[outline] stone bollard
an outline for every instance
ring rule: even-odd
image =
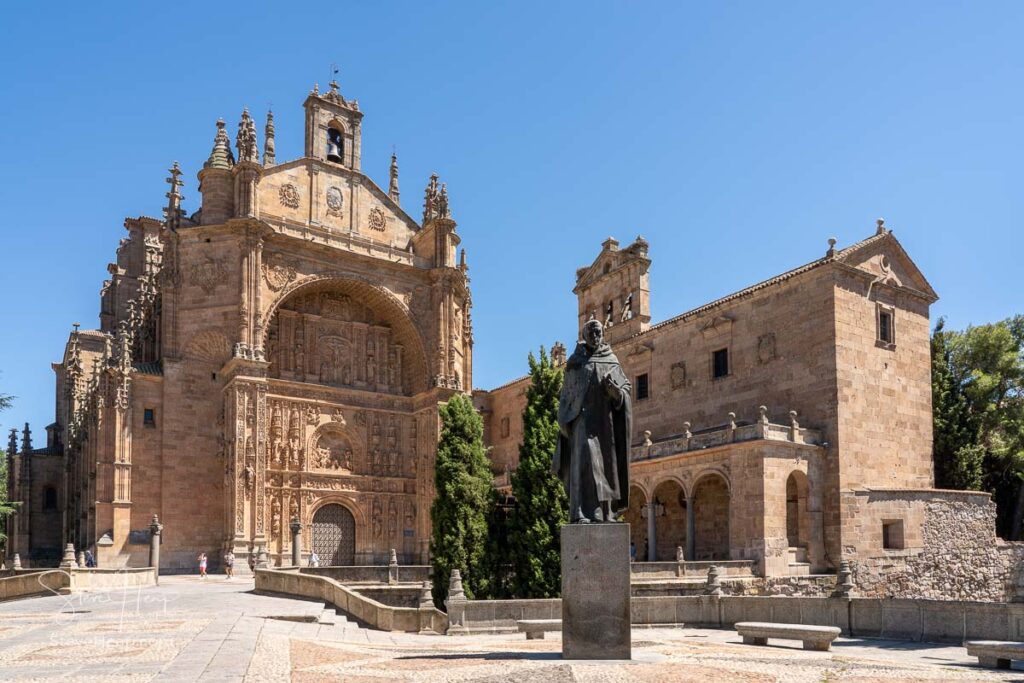
[[[85,554],[84,551],[79,551],[77,555],[77,561],[79,568],[86,568]]]
[[[676,549],[676,576],[682,578],[685,574],[685,564],[684,566],[685,558],[684,551],[681,546],[677,546]]]
[[[463,587],[460,569],[454,568],[451,573],[448,591],[448,596],[445,602],[448,613],[448,634],[468,633],[465,623],[465,612],[467,601]]]
[[[301,546],[301,538],[302,524],[297,516],[292,518],[290,525],[290,529],[292,533],[292,566],[297,567],[301,565],[301,559],[302,555]]]
[[[13,559],[12,569],[16,570],[21,570],[22,566],[19,553],[15,553]]]
[[[149,528],[151,533],[150,538],[149,566],[153,568],[155,584],[159,582],[160,549],[161,537],[163,526],[159,521],[157,514],[153,514]]]
[[[849,561],[842,559],[837,575],[836,590],[835,588],[834,597],[849,598],[854,585],[852,579],[852,573]]]
[[[708,570],[707,579],[704,594],[710,596],[719,597],[723,594],[719,577],[719,571],[716,565],[711,565]]]
[[[388,585],[396,584],[398,581],[398,563],[396,550],[393,547],[390,551],[388,570]]]
[[[433,621],[435,611],[435,607],[432,595],[432,586],[430,581],[424,581],[422,585],[418,602],[419,618],[419,633],[435,633]]]
[[[62,569],[75,569],[79,566],[75,558],[75,551],[73,543],[68,543],[64,551],[63,558],[59,566]]]
[[[269,569],[269,560],[265,544],[261,544],[259,547],[255,567],[257,569]]]

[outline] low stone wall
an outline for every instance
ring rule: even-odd
[[[685,625],[697,627],[730,627],[739,621],[758,621],[833,626],[839,627],[846,636],[934,642],[959,642],[970,639],[1024,640],[1024,604],[928,600],[891,600],[860,598],[713,596],[634,597],[631,601],[631,618],[634,626]],[[455,606],[457,610],[450,609],[451,635],[516,632],[516,619],[561,619],[561,600],[544,600],[470,601]]]
[[[388,631],[444,633],[447,629],[447,616],[433,607],[415,608],[392,607],[362,595],[331,578],[302,572],[297,568],[256,569],[256,591],[302,596],[324,601],[373,628]]]
[[[349,585],[351,589],[360,594],[388,606],[394,607],[417,608],[421,591],[422,584],[411,584],[399,585]]]
[[[70,591],[84,591],[107,590],[152,586],[156,585],[156,576],[153,568],[122,568],[118,569],[88,568],[70,570],[71,580]]]
[[[1021,591],[1018,585],[1024,583],[1024,543],[1007,543],[995,535],[995,506],[987,493],[934,490],[867,489],[843,493],[844,539],[843,557],[850,560],[856,595],[860,597],[903,598],[1004,602],[1020,599]],[[896,523],[898,531],[890,541],[891,548],[883,548],[882,525]]]
[[[71,579],[68,573],[57,570],[21,570],[0,580],[0,601],[38,595],[47,595],[67,592]]]
[[[831,574],[825,575],[807,575],[784,577],[772,577],[728,576],[720,579],[721,588],[723,595],[738,596],[785,596],[828,597],[834,593],[836,585],[836,576]],[[631,596],[636,597],[677,596],[700,596],[706,592],[706,577],[681,579],[638,579],[635,574],[631,586]]]
[[[376,583],[380,584],[397,583],[422,583],[429,580],[431,568],[429,565],[403,565],[392,566],[386,565],[308,567],[300,567],[300,573],[327,577],[347,585],[362,583]]]
[[[668,562],[631,562],[631,569],[632,579],[679,577],[684,578],[706,578],[709,568],[713,565],[717,567],[721,577],[742,576],[753,576],[756,562],[752,560],[741,560],[737,561],[698,561]]]
[[[38,570],[26,569],[8,572],[6,578],[0,578],[0,600],[12,599],[36,595],[90,591],[113,590],[156,585],[156,577],[153,568],[111,569],[76,569],[67,570],[63,569],[52,569]]]

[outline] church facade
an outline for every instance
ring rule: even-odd
[[[414,219],[401,205],[396,158],[392,155],[388,190],[381,189],[361,169],[362,111],[332,83],[326,93],[314,88],[305,101],[305,149],[301,159],[277,161],[272,113],[267,116],[260,156],[255,121],[244,111],[233,148],[223,121],[218,121],[211,154],[198,175],[202,209],[187,217],[182,210],[178,165],[171,168],[164,219],[131,217],[101,293],[98,330],[73,330],[56,373],[57,413],[46,448],[33,449],[28,433],[9,450],[12,498],[25,501],[25,512],[11,517],[9,554],[19,553],[24,564],[54,563],[65,543],[95,549],[100,566],[145,566],[153,515],[164,525],[160,562],[168,569],[192,567],[199,552],[206,552],[214,565],[228,548],[243,560],[263,546],[274,565],[290,554],[292,520],[302,523],[305,550],[315,549],[325,565],[386,562],[392,548],[403,562],[426,561],[439,402],[472,386],[471,297],[465,259],[457,256],[459,237],[448,207],[447,190],[434,175],[427,186],[423,217]]]

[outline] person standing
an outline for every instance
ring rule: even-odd
[[[200,578],[205,580],[207,569],[207,557],[206,553],[200,553],[197,558],[198,561]]]
[[[256,551],[254,547],[250,549],[248,556],[248,563],[251,573],[255,575],[256,559]]]
[[[233,566],[235,561],[235,557],[232,551],[229,549],[224,557],[225,568],[225,572],[227,576],[227,580],[233,579]]]
[[[316,552],[312,551],[309,557],[309,567],[319,567],[319,563],[320,561],[318,556]]]
[[[635,542],[631,541],[630,544],[630,561],[635,563],[637,552]]]

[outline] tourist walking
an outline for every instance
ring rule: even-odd
[[[630,541],[630,547],[629,551],[630,555],[630,561],[635,563],[637,553],[637,549],[634,541]]]
[[[309,560],[309,567],[319,567],[320,560],[316,552],[314,551],[310,553]]]
[[[85,564],[87,568],[95,568],[97,565],[95,558],[91,550],[86,550],[84,554],[85,556]]]
[[[248,563],[251,573],[255,574],[256,558],[256,552],[255,548],[251,548],[248,557]]]
[[[207,566],[207,557],[206,553],[200,553],[197,558],[199,567],[200,578],[206,578]]]
[[[225,570],[227,576],[227,580],[233,579],[233,568],[235,560],[235,557],[230,548],[224,556]]]

